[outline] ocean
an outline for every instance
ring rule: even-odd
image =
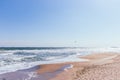
[[[78,47],[80,48],[72,47],[74,48],[70,47],[1,47],[0,50],[0,74],[6,73],[9,72],[13,72],[19,70],[26,69],[36,66],[36,65],[45,64],[59,63],[66,62],[73,62],[84,61],[87,59],[80,59],[79,56],[82,56],[94,53],[109,52],[120,52],[120,48],[94,48]]]

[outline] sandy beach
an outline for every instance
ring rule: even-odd
[[[67,71],[65,71],[58,75],[54,78],[50,80],[120,80],[120,55],[116,53],[99,53],[101,54],[96,54],[88,55],[81,58],[86,58],[91,60],[88,62],[72,63],[70,63],[74,65],[75,66]]]
[[[119,37],[120,31],[120,0],[0,0],[0,80],[120,80],[120,35]]]
[[[90,61],[78,62],[71,62],[63,63],[53,64],[49,64],[39,65],[33,68],[23,70],[15,71],[17,72],[12,72],[0,75],[0,80],[120,80],[120,62],[120,55],[116,53],[95,53],[97,54],[93,54],[85,56],[80,57],[80,58],[87,59]]]

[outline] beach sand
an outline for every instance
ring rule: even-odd
[[[0,75],[0,80],[6,79],[7,80],[120,80],[120,54],[114,53],[94,53],[96,54],[92,54],[85,56],[80,57],[80,58],[89,59],[89,61],[79,62],[71,62],[63,63],[53,64],[49,64],[39,65],[33,68],[29,69],[22,70],[14,72],[4,74]]]
[[[55,77],[56,78],[50,79],[53,80],[120,80],[120,55],[116,53],[99,53],[101,54],[96,53],[98,54],[93,54],[82,57],[80,58],[85,58],[91,60],[88,62],[84,62],[74,63],[70,63],[74,65],[75,66],[71,69],[67,71],[65,71]]]

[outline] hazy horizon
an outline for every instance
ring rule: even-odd
[[[120,36],[119,38],[120,30],[120,22],[119,24],[120,18],[120,10],[119,12],[120,4],[119,6],[120,2],[119,0],[58,0],[60,1],[52,0],[19,0],[21,1],[13,0],[4,0],[0,1],[0,47],[52,47],[112,47],[110,46],[120,47]]]

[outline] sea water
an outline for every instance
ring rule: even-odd
[[[85,59],[80,59],[79,56],[82,56],[87,55],[92,53],[109,52],[120,52],[120,48],[83,48],[85,47],[77,48],[73,48],[69,47],[71,48],[61,47],[8,47],[4,48],[6,47],[1,47],[0,50],[0,74],[6,73],[8,72],[12,72],[18,70],[25,69],[33,67],[37,65],[44,64],[58,63],[67,62],[71,62],[84,61],[88,61]]]

